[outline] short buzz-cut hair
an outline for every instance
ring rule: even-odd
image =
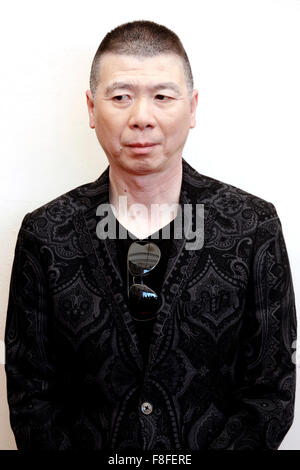
[[[194,86],[192,72],[189,60],[185,50],[178,36],[172,31],[164,26],[150,21],[140,20],[122,24],[105,35],[97,50],[92,63],[90,75],[90,89],[94,98],[100,77],[100,59],[106,53],[111,53],[129,55],[141,57],[152,57],[161,54],[166,54],[170,53],[178,56],[183,60],[184,71],[187,87],[191,95]]]

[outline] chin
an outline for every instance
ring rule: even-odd
[[[163,168],[163,161],[154,160],[150,161],[149,160],[145,161],[140,160],[142,161],[137,161],[133,163],[130,167],[133,173],[140,174],[140,175],[145,174],[147,174],[159,171]]]

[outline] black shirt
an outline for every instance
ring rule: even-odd
[[[136,238],[131,232],[128,232],[128,237],[125,239],[119,239],[119,226],[122,225],[116,218],[117,240],[116,239],[117,245],[120,269],[123,277],[124,283],[127,287],[127,255],[130,245],[135,241],[149,241],[154,243],[160,248],[161,256],[159,263],[155,268],[147,274],[146,284],[159,295],[166,270],[170,252],[172,238],[174,238],[174,219],[168,224],[164,228],[170,225],[170,238],[163,238],[162,229],[161,229],[155,233],[158,234],[158,238],[151,238],[151,235],[145,238],[141,239]],[[148,321],[140,321],[133,319],[139,337],[142,350],[141,351],[145,364],[147,361],[149,349],[153,328],[156,318]],[[130,237],[129,233],[131,234],[132,238]]]

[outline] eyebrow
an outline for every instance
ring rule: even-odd
[[[115,82],[105,88],[105,96],[107,96],[114,92],[116,89],[121,90],[128,89],[132,90],[137,87],[134,84],[126,82]],[[175,83],[171,82],[164,82],[153,86],[149,88],[154,91],[161,90],[170,89],[180,96],[181,92],[179,88]]]

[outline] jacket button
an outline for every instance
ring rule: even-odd
[[[153,408],[152,404],[148,402],[143,402],[145,403],[142,403],[141,407],[141,411],[146,415],[150,414],[151,413],[152,413]]]

